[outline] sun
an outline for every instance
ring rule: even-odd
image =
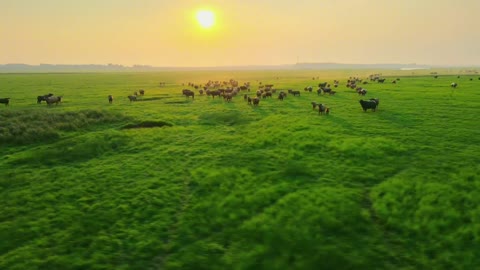
[[[215,25],[215,13],[210,10],[201,10],[196,13],[196,17],[199,24],[202,28],[208,29]]]

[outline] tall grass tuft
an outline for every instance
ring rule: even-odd
[[[59,138],[62,131],[64,132],[77,131],[89,128],[96,125],[101,125],[122,122],[127,119],[125,116],[100,110],[80,110],[82,111],[62,112],[28,111],[0,111],[0,145],[25,145],[34,143],[51,141]]]

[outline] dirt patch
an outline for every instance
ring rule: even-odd
[[[152,101],[166,99],[171,97],[166,96],[168,97],[158,97],[142,98],[137,98],[136,102]]]
[[[129,124],[121,128],[123,129],[127,129],[146,128],[165,127],[169,127],[173,126],[172,124],[167,122],[161,121],[146,121],[138,123],[130,124]]]
[[[190,103],[190,101],[188,100],[184,100],[186,101],[170,101],[164,103],[166,104],[183,104]]]

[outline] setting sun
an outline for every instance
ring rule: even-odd
[[[212,27],[215,23],[215,15],[212,11],[208,10],[201,10],[196,13],[196,17],[198,22],[201,27],[207,29]]]

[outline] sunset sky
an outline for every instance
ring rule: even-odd
[[[208,1],[176,0],[0,0],[0,64],[12,63],[43,64],[105,64],[112,63],[126,65],[138,64],[160,66],[209,66],[293,64],[299,62],[376,63],[411,63],[435,65],[480,65],[480,0],[262,0],[214,0]],[[216,18],[215,25],[209,29],[201,28],[196,19],[197,10],[213,10]]]

